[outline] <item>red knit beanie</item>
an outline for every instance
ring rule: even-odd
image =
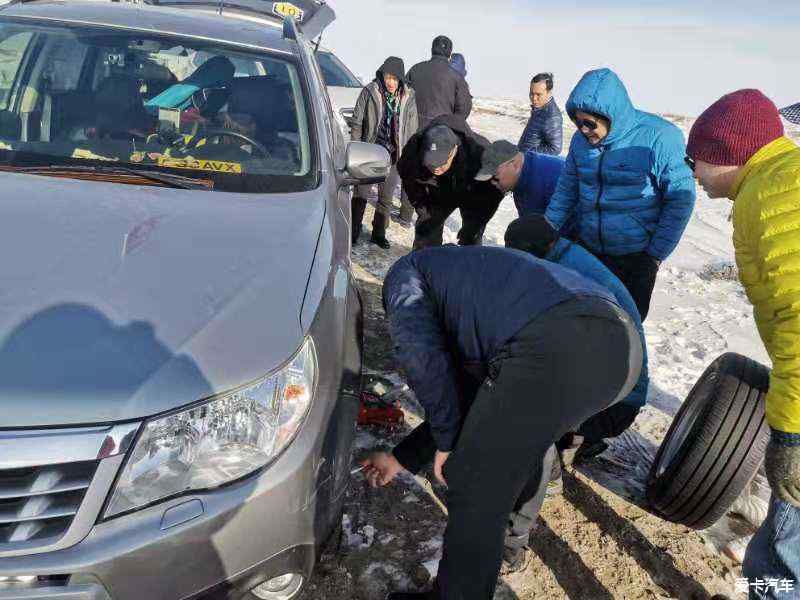
[[[783,124],[777,108],[760,90],[744,89],[725,95],[704,111],[692,127],[687,146],[687,154],[693,159],[720,166],[742,166],[763,147],[784,135]]]

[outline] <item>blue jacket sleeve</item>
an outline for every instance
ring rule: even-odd
[[[579,184],[577,171],[572,148],[571,148],[560,176],[554,193],[550,200],[545,216],[556,229],[560,230],[567,221],[573,214],[579,201]]]
[[[563,145],[563,117],[559,109],[553,104],[546,118],[540,140],[538,152],[551,155],[560,155]]]
[[[672,127],[659,137],[655,145],[654,164],[657,182],[662,198],[662,209],[658,223],[646,252],[659,260],[664,260],[675,250],[690,220],[696,200],[696,186],[690,169],[685,163],[685,145],[681,131]]]
[[[399,366],[403,371],[410,386],[424,409],[437,450],[452,451],[459,431],[461,419],[459,406],[457,375],[444,330],[437,315],[437,308],[424,278],[413,265],[412,256],[399,260],[387,276],[384,286],[384,301],[389,323],[389,329]]]
[[[540,143],[539,135],[536,127],[534,115],[532,114],[523,132],[518,145],[518,150],[523,153],[524,153],[530,150],[535,150],[539,147]]]

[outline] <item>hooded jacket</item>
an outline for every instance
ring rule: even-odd
[[[431,60],[419,63],[411,68],[408,74],[409,83],[416,91],[421,126],[424,127],[435,118],[441,115],[456,115],[466,120],[472,109],[472,97],[466,80],[450,66],[448,58],[441,56],[433,56]]]
[[[575,271],[609,290],[621,308],[630,316],[638,331],[643,348],[642,367],[640,377],[631,393],[620,402],[640,408],[646,404],[649,384],[648,362],[646,341],[639,311],[631,295],[619,279],[600,261],[584,248],[562,237],[555,244],[545,259]]]
[[[563,116],[554,98],[551,98],[549,102],[541,108],[532,108],[530,118],[520,139],[518,146],[520,152],[534,151],[543,154],[560,155],[563,147]]]
[[[792,435],[793,443],[800,443],[800,149],[786,137],[781,137],[763,148],[748,161],[734,185],[733,239],[740,279],[754,308],[754,316],[760,335],[773,363],[766,403],[767,419],[772,429]]]
[[[458,73],[465,78],[467,77],[467,72],[466,63],[465,59],[463,55],[458,53],[454,53],[450,59],[450,66]]]
[[[398,157],[402,154],[402,150],[410,138],[418,131],[418,117],[415,92],[407,83],[403,61],[396,57],[389,57],[376,73],[376,78],[363,89],[357,101],[351,121],[351,140],[375,143],[378,137],[380,124],[385,117],[386,103],[384,96],[385,87],[383,82],[384,74],[394,75],[401,82],[398,91],[401,95],[398,119],[396,144]]]
[[[435,118],[425,130],[420,131],[410,139],[403,151],[397,166],[406,193],[411,204],[416,207],[431,206],[445,206],[456,207],[465,204],[498,202],[504,194],[489,182],[480,182],[473,179],[480,169],[483,154],[490,144],[486,139],[472,131],[464,119],[451,115],[446,115]],[[447,126],[460,138],[459,148],[450,171],[439,177],[434,176],[422,162],[424,151],[424,134],[427,129],[441,124]]]
[[[606,68],[586,73],[571,94],[566,106],[568,115],[574,122],[576,111],[600,114],[612,121],[609,134],[598,147],[593,147],[581,133],[573,136],[564,171],[545,215],[556,228],[560,228],[574,212],[578,214],[580,240],[596,254],[616,256],[644,252],[660,261],[666,259],[677,246],[689,221],[695,204],[696,190],[692,174],[685,162],[685,142],[680,130],[662,118],[636,109],[631,102],[626,89],[615,73]]]

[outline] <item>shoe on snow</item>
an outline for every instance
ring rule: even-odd
[[[573,461],[575,464],[593,459],[595,458],[607,450],[609,446],[606,442],[601,440],[600,442],[582,444],[576,453]]]
[[[503,559],[500,574],[503,575],[518,573],[525,570],[529,565],[532,559],[531,551],[527,547],[513,548],[505,547],[503,551]]]
[[[370,242],[380,247],[385,250],[388,250],[391,246],[390,242],[384,237],[372,236]]]

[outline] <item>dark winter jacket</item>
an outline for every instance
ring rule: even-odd
[[[592,146],[581,133],[573,136],[564,171],[546,213],[547,219],[558,228],[574,213],[579,214],[580,241],[595,254],[617,256],[645,252],[659,261],[667,258],[678,244],[691,216],[695,202],[696,189],[690,168],[684,163],[685,147],[683,135],[676,126],[657,116],[637,110],[633,105],[624,86],[615,73],[607,69],[587,72],[572,92],[566,106],[568,115],[574,120],[576,111],[600,114],[611,120],[610,133],[598,147]]]
[[[500,356],[505,343],[539,315],[555,305],[579,296],[600,297],[617,304],[609,291],[575,272],[520,251],[495,247],[465,247],[443,246],[415,252],[401,259],[392,267],[384,282],[383,297],[391,337],[399,364],[417,398],[423,407],[437,450],[452,450],[464,416],[458,385],[463,363],[476,363],[487,365]]]
[[[376,79],[363,88],[356,104],[351,122],[351,139],[371,143],[377,143],[381,125],[386,117],[386,102],[384,96],[385,88],[383,82],[384,74],[391,74],[397,76],[401,83],[398,92],[401,96],[400,105],[395,132],[396,136],[395,145],[398,156],[402,154],[402,150],[408,141],[418,130],[418,117],[415,92],[407,83],[402,61],[391,56],[376,73]],[[391,154],[394,149],[387,148]]]
[[[521,152],[532,150],[539,153],[553,155],[560,155],[563,147],[563,116],[554,98],[549,101],[544,107],[538,109],[532,108],[529,121],[520,139],[518,147]]]
[[[463,55],[458,53],[454,53],[450,59],[450,66],[458,73],[466,79],[467,75],[466,61]]]
[[[434,176],[422,163],[424,149],[423,142],[425,130],[421,130],[409,140],[398,163],[398,171],[403,183],[403,187],[411,204],[416,207],[431,206],[449,206],[456,207],[468,203],[481,203],[486,204],[499,201],[503,194],[489,182],[477,182],[474,178],[480,169],[483,153],[490,144],[485,138],[473,132],[462,118],[450,115],[438,117],[429,124],[428,128],[442,124],[448,126],[460,138],[461,142],[452,166],[448,172],[439,177]]]
[[[451,68],[447,58],[440,56],[434,56],[431,60],[414,65],[408,73],[408,81],[417,93],[417,102],[421,127],[425,127],[430,121],[441,115],[457,115],[466,120],[472,109],[472,97],[467,83],[461,75]]]
[[[640,315],[636,304],[624,284],[601,262],[583,247],[564,238],[560,238],[545,258],[564,267],[572,269],[587,278],[601,285],[612,293],[620,307],[630,316],[638,331],[643,349],[643,359],[640,377],[632,391],[622,402],[641,408],[646,404],[649,381],[646,341]]]

